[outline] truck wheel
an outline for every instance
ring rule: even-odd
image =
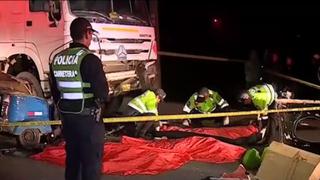
[[[40,143],[40,133],[39,129],[25,129],[18,137],[19,144],[24,148],[29,149],[38,146]]]
[[[43,92],[41,88],[40,84],[38,80],[32,73],[28,72],[23,72],[19,73],[16,77],[18,78],[26,81],[30,84],[32,92],[32,95],[40,97],[43,97]]]

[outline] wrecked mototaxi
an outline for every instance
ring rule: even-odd
[[[32,91],[30,85],[25,81],[16,78],[10,75],[0,72],[0,121],[2,125],[0,127],[0,132],[11,135],[16,136],[19,144],[23,147],[27,148],[32,148],[40,144],[40,140],[42,135],[46,135],[52,132],[51,126],[33,126],[35,125],[25,126],[20,125],[14,126],[7,126],[4,124],[20,122],[37,121],[49,121],[49,106],[46,100],[42,98],[38,97],[32,95]]]

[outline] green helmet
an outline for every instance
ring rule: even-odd
[[[247,170],[251,170],[256,169],[260,166],[262,160],[261,159],[259,152],[254,148],[251,149],[246,151],[246,152],[242,160],[242,163]]]

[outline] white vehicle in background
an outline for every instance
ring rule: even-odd
[[[91,23],[94,29],[98,30],[99,32],[89,47],[102,61],[110,89],[110,93],[116,96],[130,91],[159,85],[157,69],[157,46],[155,38],[155,28],[151,26],[150,20],[149,7],[151,1],[143,0],[20,0],[16,1],[10,0],[0,0],[0,65],[1,71],[15,76],[28,81],[32,87],[34,95],[45,97],[50,97],[50,90],[48,78],[49,68],[49,62],[57,52],[68,47],[68,44],[71,40],[69,29],[70,23],[77,17],[83,17],[88,19]]]

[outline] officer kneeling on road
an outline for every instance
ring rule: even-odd
[[[70,33],[73,40],[69,48],[58,53],[50,64],[51,77],[50,78],[53,97],[62,120],[62,130],[66,143],[66,159],[65,180],[72,180],[80,179],[84,180],[96,180],[100,179],[104,140],[104,124],[100,115],[108,96],[108,87],[107,82],[101,61],[98,57],[91,53],[88,48],[92,40],[92,36],[95,31],[87,19],[81,18],[76,18],[71,24],[70,29]]]
[[[240,94],[239,101],[241,103],[244,105],[252,105],[258,110],[268,110],[268,107],[273,106],[274,106],[275,102],[277,98],[277,94],[271,84],[263,84],[261,85],[257,85],[252,87],[247,90],[244,91]],[[270,128],[269,128],[271,123],[269,119],[268,114],[263,114],[257,119],[258,121],[259,129],[262,136],[262,139],[264,139],[266,132],[268,130],[267,134],[269,134]]]
[[[221,97],[219,93],[209,89],[206,87],[202,87],[199,91],[194,93],[189,99],[186,103],[183,109],[184,112],[193,114],[204,113],[209,113],[223,111],[227,110],[229,106],[228,102]],[[205,118],[198,118],[200,119],[195,119],[191,120],[191,123],[193,127],[199,127],[203,126],[202,122],[207,119]],[[228,125],[229,123],[229,118],[227,117],[222,118],[224,119],[218,118],[214,118],[215,122],[217,119],[219,125]]]
[[[144,93],[134,98],[130,101],[129,102],[126,109],[124,113],[124,115],[129,116],[151,116],[158,115],[158,104],[163,101],[166,96],[166,94],[163,89],[158,89],[154,91],[150,90],[145,91]],[[155,128],[159,126],[159,123],[155,121],[147,121],[143,122],[136,122],[134,131],[131,135],[136,137],[140,137],[148,139],[152,138],[151,134],[155,131]]]

